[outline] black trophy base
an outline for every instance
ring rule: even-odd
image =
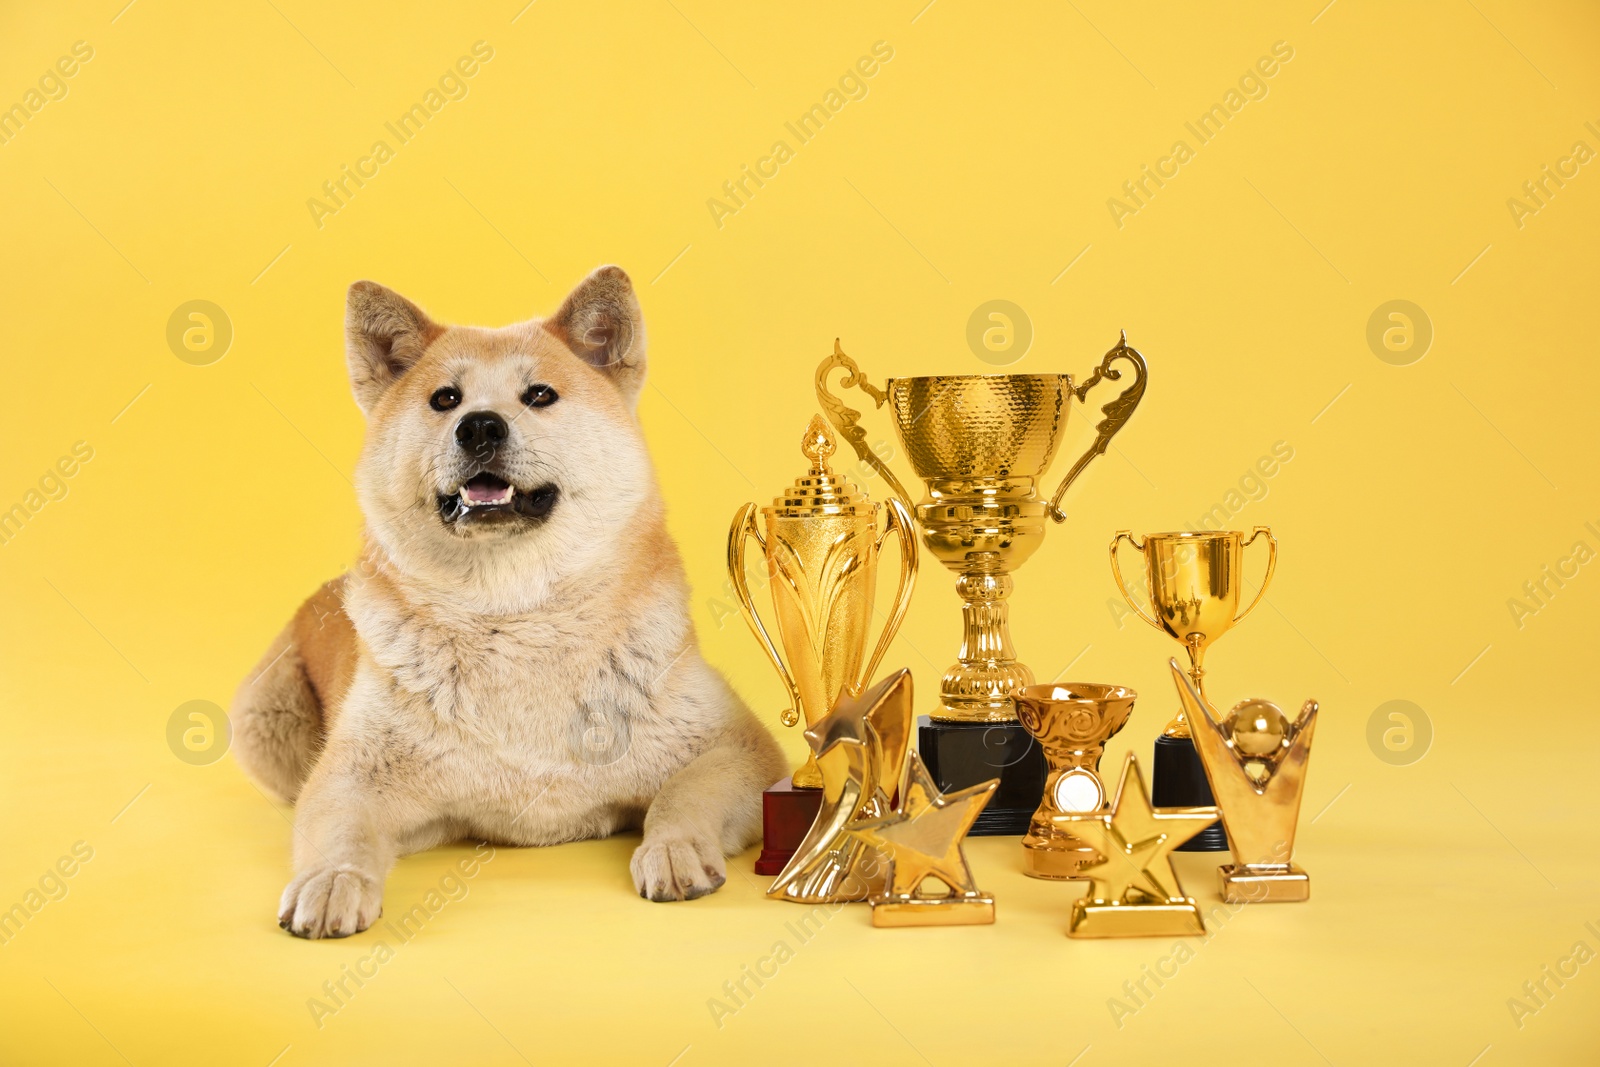
[[[1215,801],[1198,754],[1191,738],[1177,738],[1161,735],[1156,738],[1154,748],[1152,802],[1155,807],[1192,807],[1213,805]],[[1223,825],[1219,820],[1179,847],[1177,851],[1227,851],[1229,847]]]
[[[1042,749],[1019,722],[942,722],[925,715],[918,717],[918,749],[939,790],[949,793],[999,777],[1000,785],[970,831],[971,835],[992,836],[1025,834],[1041,800],[1048,771]]]

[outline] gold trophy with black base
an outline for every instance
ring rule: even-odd
[[[963,635],[956,663],[943,676],[938,707],[918,719],[919,750],[940,790],[956,791],[998,776],[1001,783],[971,832],[975,834],[1024,834],[1045,788],[1047,765],[1037,743],[1019,723],[1012,694],[1034,682],[1033,672],[1016,657],[1007,623],[1013,572],[1041,545],[1049,520],[1065,521],[1060,503],[1068,487],[1127,421],[1146,390],[1146,361],[1122,338],[1081,386],[1066,374],[962,375],[891,378],[880,390],[838,346],[816,371],[817,396],[830,420],[861,460],[883,477],[898,499],[914,511],[923,546],[957,575],[956,590],[962,601]],[[1048,502],[1040,496],[1039,484],[1058,451],[1072,405],[1102,380],[1120,381],[1130,368],[1134,379],[1103,408],[1094,443],[1074,463]],[[842,386],[862,389],[879,408],[888,405],[900,443],[928,494],[917,504],[869,443],[858,414],[829,391],[829,377],[843,370]]]
[[[1128,604],[1142,620],[1184,644],[1190,663],[1188,674],[1199,696],[1205,698],[1203,658],[1209,645],[1243,619],[1260,603],[1271,581],[1276,565],[1277,543],[1268,526],[1257,526],[1247,539],[1241,531],[1189,531],[1148,534],[1142,544],[1127,530],[1117,532],[1109,548],[1113,577]],[[1196,807],[1214,804],[1213,794],[1191,734],[1190,724],[1181,708],[1155,741],[1153,803],[1163,807]],[[1239,611],[1243,581],[1242,567],[1244,548],[1264,535],[1270,548],[1267,569],[1255,597],[1243,611]],[[1148,597],[1154,615],[1145,610],[1123,580],[1118,558],[1118,545],[1123,538],[1144,554]],[[1225,851],[1230,846],[1220,820],[1178,848],[1184,851]]]

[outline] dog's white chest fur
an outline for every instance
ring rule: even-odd
[[[587,605],[562,603],[553,611],[510,616],[488,616],[436,607],[407,610],[388,598],[367,598],[352,596],[352,614],[369,657],[362,662],[340,730],[347,726],[383,749],[373,753],[380,778],[383,766],[404,760],[436,806],[466,833],[518,844],[544,844],[605,834],[637,822],[664,781],[701,749],[717,725],[709,715],[697,722],[693,703],[657,699],[680,680],[672,676],[688,635],[680,612],[658,612],[648,603],[636,605],[638,615],[617,618],[605,644],[595,644],[593,625],[573,626]]]

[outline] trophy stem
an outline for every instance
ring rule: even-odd
[[[941,686],[941,707],[931,716],[939,720],[974,722],[1015,722],[1017,717],[1012,695],[1017,689],[1034,683],[1032,671],[1017,660],[1009,631],[1009,610],[1007,599],[1013,589],[1013,578],[1004,570],[998,553],[980,552],[969,554],[966,569],[957,577],[956,590],[962,599],[963,633],[957,661],[945,674]]]
[[[814,753],[808,755],[804,765],[792,774],[792,783],[795,788],[804,789],[821,789],[823,784],[822,774]]]
[[[1204,647],[1199,634],[1194,634],[1185,643],[1191,664],[1188,674],[1202,700],[1207,700],[1203,682],[1205,673],[1203,666]],[[1163,730],[1164,737],[1188,739],[1192,737],[1191,729],[1181,702],[1178,712]]]

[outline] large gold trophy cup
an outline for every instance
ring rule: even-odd
[[[1203,656],[1212,643],[1252,612],[1262,600],[1275,572],[1277,543],[1268,526],[1257,526],[1247,539],[1241,531],[1190,531],[1148,534],[1142,544],[1128,530],[1118,531],[1109,548],[1114,579],[1130,607],[1147,623],[1182,643],[1191,662],[1188,675],[1201,699],[1205,699]],[[1214,803],[1191,734],[1190,726],[1181,708],[1156,741],[1153,796],[1157,806],[1200,806]],[[1144,555],[1150,611],[1146,610],[1125,582],[1118,561],[1118,545],[1125,538]],[[1263,535],[1269,546],[1267,569],[1254,598],[1241,612],[1244,549]],[[1220,823],[1197,835],[1183,850],[1220,851],[1229,847]]]
[[[1067,488],[1127,422],[1145,391],[1148,370],[1141,354],[1127,345],[1125,335],[1081,386],[1066,374],[961,375],[892,378],[879,390],[839,346],[816,370],[818,400],[839,433],[915,515],[923,546],[957,575],[956,588],[962,601],[963,635],[956,663],[945,672],[931,723],[919,729],[922,754],[942,790],[960,789],[1000,774],[1001,788],[973,833],[1025,833],[1043,787],[1045,764],[1031,738],[1017,724],[1013,692],[1034,682],[1033,672],[1016,657],[1007,623],[1013,572],[1037,551],[1047,528],[1046,519],[1066,520],[1060,505]],[[1094,443],[1072,465],[1048,502],[1040,497],[1040,484],[1060,445],[1072,404],[1102,380],[1119,381],[1130,367],[1134,380],[1103,408]],[[841,385],[863,390],[878,407],[888,406],[899,441],[928,495],[917,504],[868,441],[858,413],[829,391],[829,378],[836,370],[845,372]]]

